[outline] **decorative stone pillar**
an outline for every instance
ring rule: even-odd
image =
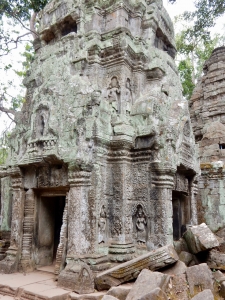
[[[63,268],[65,260],[67,244],[68,225],[68,195],[67,193],[66,200],[66,201],[63,214],[63,220],[61,229],[60,234],[60,239],[57,251],[56,258],[55,270],[54,271],[55,275],[59,275],[59,274]]]
[[[198,186],[198,184],[196,180],[196,178],[194,178],[191,184],[190,190],[190,194],[191,208],[191,219],[190,221],[191,225],[196,225],[198,224],[198,220],[197,205]]]
[[[114,190],[113,203],[113,213],[112,236],[112,241],[109,246],[110,260],[119,262],[127,261],[133,258],[135,251],[135,249],[132,238],[133,229],[132,218],[132,210],[130,206],[130,201],[132,185],[132,174],[131,164],[127,158],[127,162],[124,158],[126,156],[128,157],[129,153],[127,150],[122,150],[119,155],[123,158],[113,165],[113,186]]]
[[[0,273],[12,273],[17,271],[18,267],[18,263],[20,258],[21,252],[23,225],[24,200],[23,179],[19,170],[15,170],[18,172],[16,172],[11,175],[12,179],[12,191],[13,195],[12,204],[12,212],[11,231],[10,246],[7,252],[7,256],[4,260],[0,261]]]
[[[32,243],[34,227],[34,210],[35,202],[33,189],[29,189],[25,194],[24,213],[23,229],[22,248],[21,259],[20,264],[24,272],[32,271],[34,268],[32,261],[32,252],[31,254],[32,247]]]
[[[174,178],[175,170],[171,168],[161,167],[156,163],[151,163],[152,178],[151,199],[152,215],[151,217],[155,219],[152,223],[151,234],[149,238],[149,241],[158,247],[164,246],[173,243],[173,216],[172,195],[172,191],[174,187]]]
[[[89,201],[88,194],[91,183],[90,182],[90,177],[91,173],[84,171],[77,171],[75,172],[69,172],[69,178],[70,188],[68,196],[68,244],[67,257],[68,259],[79,258],[79,256],[91,252],[93,245],[92,246],[91,225],[91,211],[89,205]]]

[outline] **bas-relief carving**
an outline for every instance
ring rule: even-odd
[[[112,77],[111,82],[109,85],[107,94],[109,103],[111,104],[112,109],[112,113],[115,114],[120,113],[120,94],[121,92],[119,83],[117,77],[113,76],[115,77]]]
[[[47,165],[49,166],[44,166],[39,168],[37,172],[38,172],[38,187],[51,187],[64,186],[68,185],[68,178],[67,180],[68,175],[67,173],[68,171],[66,166],[64,165],[59,165],[53,166]]]
[[[141,205],[140,204],[137,208],[136,216],[136,220],[137,238],[137,242],[139,245],[147,243],[146,242],[146,227],[147,223],[146,216]]]
[[[103,205],[100,212],[100,216],[98,224],[99,229],[98,238],[98,242],[99,244],[107,242],[106,241],[106,237],[107,221],[107,215],[105,206]]]

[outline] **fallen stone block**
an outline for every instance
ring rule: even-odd
[[[182,251],[179,255],[179,260],[185,263],[186,266],[190,266],[189,265],[193,259],[193,255],[191,253],[184,251]]]
[[[92,272],[88,265],[84,263],[70,262],[66,267],[59,275],[58,280],[58,286],[61,287],[69,289],[79,294],[86,294],[93,293],[94,291],[94,281]]]
[[[118,298],[116,298],[110,295],[104,295],[102,299],[103,300],[118,300]]]
[[[215,235],[212,232],[205,223],[200,224],[202,225],[193,226],[189,227],[185,233],[184,234],[184,238],[187,243],[189,249],[191,253],[195,254],[200,252],[202,251],[209,250],[211,249],[219,246],[219,242]]]
[[[154,290],[144,296],[140,298],[137,299],[141,300],[168,300],[168,298],[166,294],[159,288],[155,288]]]
[[[220,285],[224,280],[225,282],[225,276],[222,272],[218,270],[219,271],[214,272],[213,274],[214,280],[218,282]]]
[[[124,285],[110,288],[110,289],[107,293],[107,295],[115,296],[114,297],[119,299],[120,300],[125,300],[128,294],[132,288],[132,286],[130,283],[129,285]]]
[[[146,296],[155,289],[158,288],[162,290],[163,292],[167,289],[170,278],[170,276],[159,272],[153,272],[149,270],[145,269],[143,270],[142,270],[135,283],[133,287],[129,293],[126,299],[127,300],[133,300],[142,299],[142,297]]]
[[[127,262],[121,264],[103,272],[97,275],[95,279],[95,285],[98,290],[103,290],[111,288],[113,286],[117,286],[125,282],[127,282],[138,277],[139,273],[144,269],[147,268],[153,271],[163,268],[174,263],[178,260],[178,256],[173,246],[172,245],[168,245],[152,251],[142,255],[138,257]]]
[[[186,272],[187,276],[187,280],[189,284],[189,287],[191,296],[194,296],[199,290],[199,289],[203,290],[206,289],[210,289],[213,293],[213,278],[211,270],[209,268],[206,263],[205,263],[198,265],[187,268]]]
[[[179,254],[183,251],[188,252],[189,250],[186,242],[184,238],[180,238],[178,241],[174,241],[173,244],[175,249],[178,254]]]
[[[224,298],[225,300],[225,282],[222,282],[220,288],[220,293],[219,291],[220,296]]]
[[[208,266],[212,269],[223,270],[225,270],[225,254],[220,252],[213,249],[213,250],[210,251],[209,254],[207,261]]]
[[[164,274],[172,275],[176,275],[183,274],[186,272],[187,268],[187,266],[181,261],[177,261],[176,263],[160,271],[161,272]]]
[[[194,300],[214,300],[214,297],[212,291],[209,289],[207,289],[199,293],[191,299]]]
[[[68,297],[68,300],[88,300],[86,299],[91,300],[102,300],[102,299],[105,294],[105,292],[94,292],[96,293],[87,294],[79,295],[81,294],[74,293],[70,293]]]

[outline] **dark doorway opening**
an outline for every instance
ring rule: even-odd
[[[188,196],[187,196],[181,192],[173,191],[172,195],[173,215],[173,237],[174,241],[176,241],[180,239],[186,230],[186,225],[188,222],[190,218],[190,210],[189,205]]]
[[[43,266],[48,266],[54,264],[56,257],[57,249],[59,244],[60,238],[60,234],[62,223],[63,213],[65,205],[65,196],[57,196],[55,197],[41,197],[38,204],[37,219],[37,233],[38,231],[36,245],[37,245],[36,250],[36,264],[38,267]]]

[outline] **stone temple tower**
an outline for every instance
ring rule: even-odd
[[[198,198],[199,206],[199,218],[206,223],[213,231],[217,231],[225,227],[225,203],[224,199],[225,195],[225,80],[225,47],[215,48],[210,58],[204,63],[204,75],[200,79],[193,93],[190,103],[190,111],[193,128],[196,140],[199,145],[199,150],[201,166],[201,175],[199,178],[199,193]]]
[[[126,261],[148,250],[172,243],[174,239],[179,239],[186,225],[197,223],[195,175],[198,171],[194,138],[191,126],[187,102],[183,99],[181,86],[174,60],[176,51],[175,47],[173,25],[160,0],[52,0],[40,14],[39,39],[34,41],[35,59],[24,83],[27,88],[26,101],[17,119],[17,124],[11,136],[10,155],[7,164],[0,170],[1,182],[1,237],[5,242],[0,249],[0,272],[13,272],[19,269],[30,270],[55,263],[55,274],[59,273],[68,262],[92,257],[96,265],[101,262],[119,262]]]

